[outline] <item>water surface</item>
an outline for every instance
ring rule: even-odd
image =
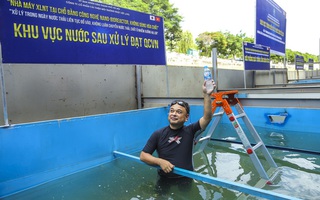
[[[69,200],[109,200],[166,199],[190,199],[194,200],[211,199],[260,199],[242,193],[194,180],[188,188],[173,184],[165,191],[158,188],[157,181],[158,177],[155,168],[129,160],[125,158],[119,158],[112,162],[78,173],[50,182],[5,198],[5,200],[21,199],[26,200],[62,199]],[[273,185],[266,185],[264,180],[261,180],[252,163],[249,157],[245,152],[241,144],[226,142],[210,141],[204,152],[194,156],[195,170],[196,172],[243,184],[258,187],[275,192],[303,199],[317,200],[320,195],[320,155],[277,149],[269,149],[272,156],[279,167],[280,171],[279,175],[275,180]],[[301,142],[305,135],[292,132],[288,132],[284,133],[271,130],[258,130],[266,144],[285,147],[289,144],[295,148],[300,148],[303,142],[302,148],[317,151],[320,145],[312,146],[316,143],[312,140],[306,139],[308,144],[312,144],[306,146],[306,141]],[[215,133],[214,137],[219,139],[219,134],[225,136],[220,138],[237,140],[236,135],[231,133],[227,137],[225,133],[229,131],[229,127],[222,128],[225,134]],[[268,167],[267,161],[261,160],[264,166]],[[133,155],[139,156],[139,152]]]

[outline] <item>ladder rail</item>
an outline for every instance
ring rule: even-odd
[[[243,115],[242,119],[246,126],[249,130],[249,131],[253,137],[256,143],[261,145],[259,146],[261,150],[261,151],[266,159],[270,166],[273,167],[277,168],[278,167],[277,165],[271,156],[269,152],[265,146],[261,138],[251,122],[245,112],[242,106],[238,104],[236,104],[235,107],[238,113],[244,114]]]
[[[257,148],[265,146],[261,139],[258,143],[258,144],[253,147],[252,146],[250,142],[246,136],[243,130],[234,114],[235,113],[232,113],[229,115],[228,116],[242,143],[248,154],[250,158],[253,162],[254,166],[258,172],[261,178],[262,177],[264,179],[269,180],[269,177],[266,172],[257,155],[255,151]],[[267,160],[270,155],[271,154],[264,154]]]
[[[197,137],[195,141],[196,143],[200,141],[202,141],[202,142],[199,148],[194,154],[198,153],[203,151],[207,144],[214,132],[216,128],[220,122],[224,113],[224,111],[222,107],[221,107],[218,112],[213,114],[214,118],[214,120],[207,133],[207,135],[201,138],[201,134]]]
[[[263,146],[261,150],[261,151],[266,159],[270,166],[276,168],[278,167],[274,160],[265,146]]]
[[[198,150],[194,154],[198,153],[203,151],[211,137],[214,131],[220,122],[225,112],[228,118],[240,139],[255,168],[258,172],[261,178],[267,180],[267,183],[271,183],[270,178],[256,153],[257,150],[261,150],[262,154],[272,169],[278,167],[253,125],[246,114],[238,99],[233,96],[239,91],[235,90],[232,91],[220,92],[210,95],[216,98],[212,103],[212,109],[214,120],[211,125],[207,133],[207,135],[201,138],[197,138],[195,142],[202,142]],[[242,120],[251,134],[257,145],[252,146],[241,126],[238,119],[242,119]],[[236,116],[230,106],[230,105],[234,106],[237,112]],[[216,107],[220,107],[219,112],[215,113]]]
[[[240,125],[238,120],[233,116],[235,116],[232,112],[228,117],[229,119],[233,117],[233,120],[232,121],[230,120],[239,137],[242,142],[244,147],[246,148],[244,149],[252,148],[252,147],[249,140],[248,139],[244,133],[244,132],[241,126]]]
[[[244,111],[244,110],[241,105],[237,104],[236,106],[235,104],[235,107],[238,113],[241,113],[243,115],[242,119],[243,121],[246,125],[249,130],[249,131],[253,137],[256,143],[260,142],[261,141],[262,141],[259,135],[250,121]]]
[[[264,180],[269,180],[270,178],[264,168],[262,164],[260,163],[262,162],[253,162],[254,167],[256,168],[261,178],[266,179]],[[259,159],[256,153],[253,150],[253,153],[249,154],[250,159],[253,160],[259,160]]]

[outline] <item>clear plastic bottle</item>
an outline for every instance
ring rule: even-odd
[[[213,81],[211,71],[208,67],[209,66],[204,66],[204,79],[206,82],[206,87],[207,91],[212,90],[213,90],[213,86],[212,79]]]

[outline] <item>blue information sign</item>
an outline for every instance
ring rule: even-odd
[[[304,57],[302,56],[296,55],[295,58],[295,69],[298,70],[303,70],[304,68]]]
[[[3,63],[54,63],[87,64],[141,64],[166,65],[163,19],[160,17],[86,0],[55,0],[51,1],[45,0],[1,0],[0,5],[0,39],[2,50],[2,59]]]
[[[260,44],[271,47],[271,53],[283,56],[285,55],[286,35],[286,12],[277,4],[272,0],[256,0],[256,24],[255,43]]]
[[[244,42],[243,44],[244,64],[245,70],[270,70],[270,48],[262,45],[249,43],[248,42]]]
[[[314,68],[314,60],[310,58],[309,59],[308,61],[309,65],[309,70],[313,70]]]

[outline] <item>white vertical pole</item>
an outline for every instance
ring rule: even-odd
[[[214,90],[215,94],[217,92],[218,86],[218,76],[217,61],[217,50],[218,49],[214,48],[212,50],[212,62],[213,76],[214,82],[215,80],[216,88]]]
[[[137,99],[138,109],[141,109],[142,107],[141,86],[141,67],[142,69],[141,65],[136,65],[136,83],[137,89],[136,87],[137,91],[136,89],[137,95]]]
[[[246,77],[245,62],[245,55],[244,46],[244,42],[242,43],[243,57],[243,70],[244,74],[243,72],[244,80],[244,87],[246,90]]]
[[[9,126],[8,117],[7,109],[6,94],[5,86],[4,75],[3,69],[2,56],[2,48],[0,43],[0,75],[2,98],[3,109],[4,119],[5,126]]]

